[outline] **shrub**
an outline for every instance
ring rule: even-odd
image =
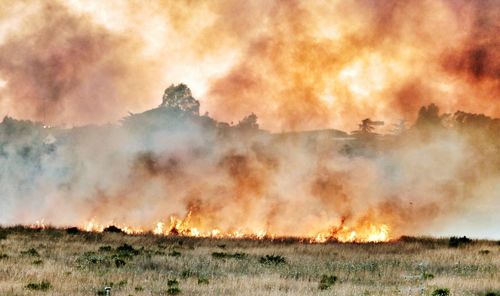
[[[183,270],[181,274],[181,277],[184,278],[188,278],[195,275],[195,272],[191,271],[193,270],[187,269],[185,270]]]
[[[0,240],[4,240],[7,239],[7,233],[3,232],[5,231],[0,231]]]
[[[7,259],[9,256],[6,254],[0,254],[0,260],[3,259]]]
[[[231,259],[240,259],[238,260],[245,259],[247,255],[248,254],[242,253],[233,253],[217,252],[213,252],[212,255],[213,258],[222,259],[228,258]]]
[[[259,260],[261,264],[274,265],[276,265],[285,264],[286,262],[285,258],[281,256],[277,255],[268,255],[261,257],[260,260]]]
[[[118,268],[122,267],[126,265],[126,262],[122,259],[115,259],[115,266]]]
[[[29,249],[25,251],[21,251],[22,256],[23,255],[36,257],[40,257],[40,256],[36,249],[32,248]]]
[[[432,296],[449,296],[450,294],[450,293],[449,289],[445,288],[439,288],[437,289],[432,292]]]
[[[425,272],[422,274],[422,278],[425,280],[429,279],[433,279],[434,277],[434,275],[430,273]]]
[[[104,228],[103,232],[112,233],[123,233],[123,231],[119,228],[113,225],[110,226],[105,228]]]
[[[179,287],[169,287],[167,290],[167,294],[172,295],[177,295],[181,293],[181,291]]]
[[[106,257],[98,255],[94,252],[85,252],[84,254],[80,256],[77,260],[78,263],[85,266],[86,265],[103,265],[107,267],[111,266],[109,261]]]
[[[500,296],[500,291],[487,291],[485,294],[484,292],[484,296]]]
[[[488,250],[481,250],[480,249],[479,254],[484,255],[486,255],[490,253],[490,251]]]
[[[455,248],[465,244],[471,243],[473,241],[465,236],[461,237],[450,237],[449,242],[449,247],[453,247]]]
[[[202,277],[198,277],[198,284],[209,284],[209,282],[208,278]]]
[[[173,250],[172,252],[168,253],[168,256],[174,257],[178,257],[182,255],[181,254],[179,251]]]
[[[99,251],[102,252],[110,252],[112,251],[112,247],[108,245],[104,246],[99,247]]]
[[[31,263],[34,265],[40,265],[44,262],[41,260],[36,260]]]
[[[81,233],[80,229],[79,229],[76,227],[71,227],[66,229],[66,233],[72,235],[80,234]]]
[[[30,283],[25,286],[26,289],[33,290],[42,291],[46,291],[52,288],[52,286],[50,282],[43,280],[45,281],[43,281],[39,283]]]
[[[131,245],[126,244],[120,245],[122,246],[117,247],[116,251],[121,255],[125,255],[126,257],[128,254],[131,258],[131,256],[135,256],[139,254],[139,250],[134,249]]]
[[[336,276],[330,275],[322,275],[322,276],[319,283],[319,289],[321,290],[325,290],[331,287],[336,282],[338,278]]]
[[[180,294],[181,291],[179,287],[178,288],[179,282],[175,279],[171,279],[173,280],[168,280],[167,283],[168,288],[167,290],[167,294],[171,295],[175,295]]]
[[[135,289],[135,291],[139,292],[144,290],[145,289],[141,286],[136,286]]]

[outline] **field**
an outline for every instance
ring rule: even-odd
[[[290,239],[277,241],[202,239],[170,236],[162,237],[151,235],[126,235],[119,233],[89,233],[52,229],[36,230],[19,227],[0,229],[0,295],[106,295],[103,288],[111,287],[110,295],[353,295],[446,295],[447,288],[450,295],[500,295],[500,243],[495,241],[477,241],[422,238],[404,238],[395,242],[379,244],[309,244]]]

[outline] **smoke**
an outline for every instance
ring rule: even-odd
[[[353,227],[381,223],[389,224],[394,235],[407,234],[460,232],[458,221],[463,217],[491,217],[498,189],[498,144],[489,127],[461,130],[462,121],[446,113],[460,110],[500,117],[498,32],[500,15],[499,1],[440,0],[406,1],[240,1],[65,1],[3,1],[0,7],[0,114],[56,126],[81,126],[73,129],[48,128],[36,124],[6,119],[2,125],[0,153],[2,194],[0,224],[30,223],[42,219],[56,225],[79,225],[89,220],[148,228],[172,215],[183,217],[190,211],[192,223],[202,229],[240,230],[304,236],[342,225]],[[354,129],[361,118],[371,118],[394,122],[404,119],[417,124],[410,133],[377,141],[331,139],[331,135],[289,134],[277,135],[230,126],[221,122],[237,122],[252,112],[256,114],[261,127],[272,132],[331,128]],[[166,85],[185,81],[199,100],[202,113],[209,112],[210,117],[155,109],[118,122],[129,112],[137,113],[159,105],[159,98]],[[482,227],[466,224],[470,233],[498,236],[491,223],[480,219]],[[420,106],[436,103],[442,112],[419,111]],[[481,117],[471,122],[495,122]],[[476,117],[464,112],[466,120]]]
[[[235,121],[252,112],[256,113],[262,126],[272,131],[313,129],[329,127],[353,129],[353,122],[366,117],[414,120],[419,106],[434,102],[447,113],[458,109],[500,117],[500,109],[495,102],[499,95],[498,36],[500,8],[498,0],[478,1],[459,0],[421,1],[330,1],[326,2],[294,1],[279,2],[238,0],[221,2],[189,1],[151,1],[147,3],[132,1],[67,1],[44,2],[4,2],[1,7],[0,66],[2,113],[59,125],[76,125],[116,121],[129,111],[136,112],[156,106],[156,98],[166,85],[182,81],[191,86],[195,95],[201,99],[201,108],[217,119],[229,122]]]

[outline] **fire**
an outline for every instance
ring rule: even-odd
[[[150,233],[160,236],[167,236],[172,235],[189,237],[210,238],[249,239],[253,239],[257,240],[268,239],[272,240],[283,236],[270,233],[265,230],[260,230],[254,231],[243,229],[225,232],[217,228],[203,228],[193,224],[191,211],[183,219],[176,216],[169,217],[169,223],[160,221],[150,228],[135,227],[111,223],[101,224],[92,219],[79,228],[84,231],[91,232],[102,232],[108,227],[115,225],[127,234],[137,234]],[[303,241],[314,243],[323,243],[333,241],[345,243],[370,243],[387,242],[391,240],[391,228],[386,224],[380,224],[365,222],[354,227],[345,226],[343,220],[340,226],[335,226],[326,231],[297,238]]]

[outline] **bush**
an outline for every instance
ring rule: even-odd
[[[432,296],[449,296],[450,294],[450,293],[449,289],[445,288],[439,288],[435,290],[434,290],[432,294]]]
[[[319,289],[321,290],[325,290],[331,287],[336,282],[338,278],[336,276],[330,275],[322,275],[321,280],[320,278]]]
[[[106,257],[98,255],[94,252],[86,252],[78,258],[77,261],[80,265],[86,266],[95,265],[103,265],[107,267],[111,265],[110,261]]]
[[[115,266],[118,268],[122,267],[126,265],[126,262],[124,260],[120,259],[115,259]]]
[[[25,251],[21,251],[22,256],[23,255],[36,257],[40,257],[40,256],[36,249],[32,248],[29,249]]]
[[[123,233],[123,231],[119,228],[113,225],[110,226],[105,228],[104,228],[103,232],[112,233]]]
[[[245,259],[247,255],[248,254],[242,253],[231,253],[217,252],[213,252],[212,255],[213,258],[222,259],[227,259],[225,258],[234,259],[240,259],[238,260]]]
[[[135,256],[139,254],[139,250],[134,249],[131,245],[125,244],[122,245],[118,247],[117,247],[116,251],[121,254],[126,255],[128,255]]]
[[[112,251],[112,247],[108,245],[104,246],[99,247],[99,251],[102,252],[110,252]]]
[[[0,252],[0,261],[2,259],[6,259],[10,257],[6,254],[1,254]]]
[[[168,253],[168,256],[174,257],[178,257],[181,256],[181,253],[175,250],[171,251],[173,252]]]
[[[449,242],[449,247],[457,248],[458,247],[462,245],[467,244],[472,242],[473,241],[465,236],[461,237],[450,237]]]
[[[430,273],[424,272],[422,275],[422,277],[424,280],[433,279],[434,277],[434,275]]]
[[[261,264],[274,265],[286,264],[286,261],[284,257],[277,255],[268,255],[261,257],[260,260],[259,260]]]
[[[488,291],[483,295],[486,296],[500,296],[500,291]]]
[[[181,277],[184,278],[188,278],[195,275],[195,272],[191,271],[193,270],[187,269],[185,270],[183,270],[181,274]]]
[[[167,290],[167,294],[171,295],[175,295],[180,294],[181,291],[179,287],[178,288],[179,282],[175,279],[171,279],[173,280],[168,280],[167,283],[168,288]]]
[[[181,293],[181,291],[179,287],[169,287],[167,290],[167,294],[172,295],[177,295]]]
[[[208,278],[202,277],[198,277],[198,284],[209,284],[209,282]]]
[[[43,261],[41,260],[36,260],[31,263],[34,265],[39,265],[43,264]]]
[[[43,280],[45,281],[43,281],[39,283],[30,283],[25,286],[26,289],[33,290],[42,291],[46,291],[52,288],[52,286],[50,282]]]
[[[76,227],[71,227],[66,229],[66,233],[72,235],[80,234],[81,233],[80,229],[79,229]]]
[[[480,249],[479,254],[484,255],[486,255],[490,253],[490,251],[488,250],[481,250]]]

